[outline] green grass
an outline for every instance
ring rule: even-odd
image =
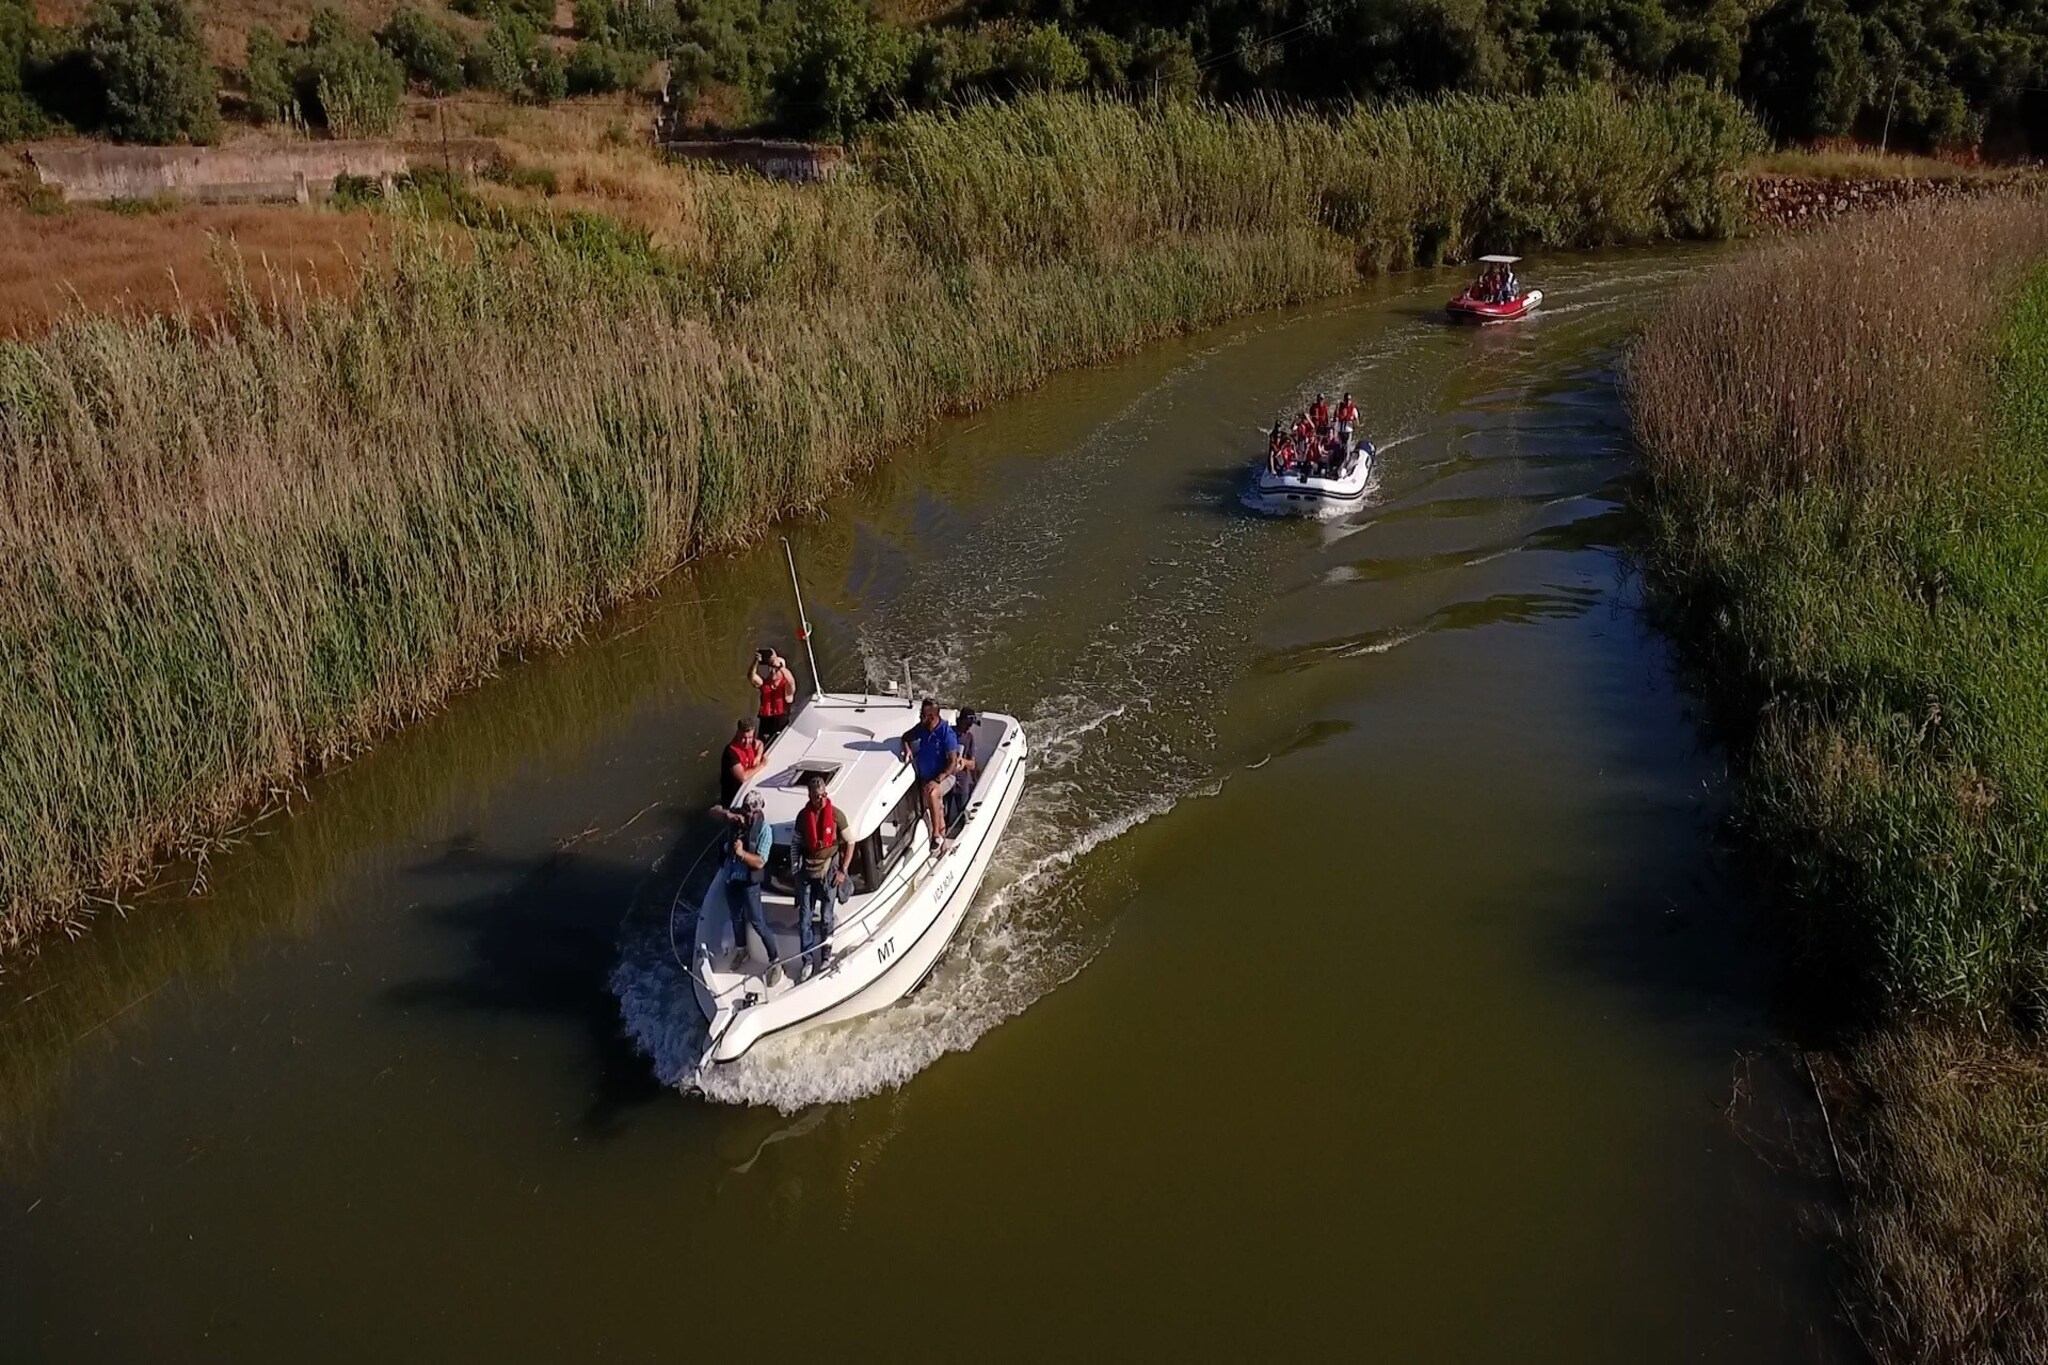
[[[1160,336],[1347,288],[1364,268],[1468,251],[1480,238],[1559,246],[1710,231],[1734,221],[1730,173],[1756,134],[1731,102],[1692,90],[1629,104],[1587,89],[1538,100],[1468,101],[1375,111],[1345,122],[1040,97],[953,117],[909,118],[861,154],[866,175],[817,189],[770,185],[747,175],[685,173],[688,230],[663,243],[607,217],[483,209],[461,188],[422,182],[400,201],[417,216],[348,304],[303,300],[278,281],[243,281],[231,326],[74,319],[35,342],[0,346],[0,952],[64,917],[90,888],[127,881],[491,672],[506,651],[556,642],[691,557],[745,543],[778,517],[811,508],[922,424]]]
[[[2048,1359],[2048,1069],[2041,1032],[2048,1022],[2048,354],[2048,213],[2035,200],[1911,211],[1767,250],[1716,274],[1649,327],[1627,380],[1649,467],[1645,556],[1657,597],[1732,752],[1738,819],[1793,914],[1801,993],[1843,1041],[1845,1223],[1858,1285],[1854,1305],[1880,1360],[1961,1362]],[[1898,278],[1886,261],[1923,263],[1914,297],[1877,308],[1846,277]]]

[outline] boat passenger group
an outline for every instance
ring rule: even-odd
[[[1321,393],[1307,410],[1298,413],[1289,427],[1276,420],[1269,434],[1268,470],[1273,473],[1335,474],[1342,470],[1352,448],[1358,410],[1348,391],[1334,411]]]
[[[789,725],[797,683],[784,658],[771,647],[761,647],[747,677],[759,694],[758,719],[741,719],[720,760],[721,802],[711,812],[732,826],[725,886],[735,945],[731,970],[739,970],[746,957],[746,928],[752,926],[773,964],[782,960],[761,899],[774,839],[759,792],[750,792],[735,805],[743,785],[766,767],[768,746]],[[807,801],[795,822],[789,868],[797,905],[801,957],[793,969],[799,983],[826,968],[838,905],[849,897],[855,844],[848,826],[826,794],[826,778],[813,773],[807,780]],[[957,727],[943,720],[936,700],[927,697],[920,705],[920,722],[901,737],[899,751],[904,762],[914,766],[931,831],[933,852],[943,852],[972,794],[978,769],[974,731],[978,713],[962,708]],[[770,968],[770,985],[781,980],[780,967]]]
[[[1520,286],[1510,264],[1494,263],[1468,288],[1467,296],[1477,301],[1495,304],[1506,304],[1518,297]]]

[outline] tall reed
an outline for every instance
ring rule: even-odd
[[[489,220],[459,250],[434,228],[406,231],[350,300],[263,306],[246,280],[232,326],[74,319],[35,343],[0,345],[0,948],[16,946],[76,905],[85,888],[130,880],[248,806],[488,673],[506,650],[554,641],[691,556],[744,542],[780,514],[815,505],[888,445],[930,420],[1163,334],[1345,287],[1361,258],[1391,260],[1327,203],[1357,135],[1306,117],[1048,99],[907,122],[864,153],[864,179],[806,191],[730,176],[690,176],[689,214],[654,237],[597,217]],[[1407,152],[1416,174],[1510,120],[1620,145],[1547,154],[1642,170],[1661,155],[1676,182],[1698,174],[1697,155],[1735,156],[1741,134],[1701,130],[1728,110],[1696,96],[1658,97],[1639,121],[1608,95],[1582,91],[1544,101],[1460,102],[1409,115],[1438,130],[1432,150]],[[1530,177],[1528,215],[1559,242],[1701,229],[1733,201],[1712,176],[1652,204],[1619,179],[1620,216],[1587,198],[1585,181]],[[1393,233],[1404,210],[1372,208],[1374,231]],[[1644,136],[1643,126],[1692,129],[1691,141]],[[1271,188],[1278,163],[1307,198]]]

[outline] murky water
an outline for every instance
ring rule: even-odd
[[[1436,317],[1449,277],[1404,277],[1363,298],[1252,320],[1078,375],[940,430],[794,536],[831,681],[914,669],[922,687],[1025,717],[1040,761],[998,864],[957,947],[916,1000],[859,1024],[761,1048],[691,1099],[659,1084],[687,1063],[696,1024],[668,947],[667,902],[700,840],[715,750],[745,705],[748,647],[790,634],[780,546],[690,571],[577,650],[527,663],[332,778],[210,862],[196,901],[171,893],[0,982],[0,1357],[10,1361],[649,1359],[810,1348],[853,1359],[1055,1358],[1801,1361],[1842,1357],[1820,1252],[1800,1225],[1815,1188],[1772,1168],[1722,1111],[1763,1077],[1743,1058],[1772,1040],[1738,893],[1711,841],[1719,783],[1618,558],[1629,457],[1610,372],[1630,320],[1706,257],[1670,252],[1555,261],[1540,272],[1554,305],[1516,329],[1450,330]],[[1236,481],[1266,421],[1310,391],[1354,389],[1387,454],[1375,506],[1335,526],[1260,520],[1236,508]]]

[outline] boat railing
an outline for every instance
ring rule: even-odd
[[[887,917],[879,912],[884,904],[894,905],[913,892],[937,864],[941,855],[936,849],[928,853],[894,894],[884,895],[878,890],[855,914],[843,921],[836,921],[833,930],[808,950],[800,949],[773,959],[755,971],[750,971],[733,984],[722,989],[708,992],[713,1000],[721,1001],[776,970],[811,957],[825,949],[843,950],[858,947],[872,937],[872,931],[857,938],[848,938],[849,931],[870,926],[876,919]],[[680,965],[682,959],[671,928],[671,943]],[[799,904],[799,914],[805,913]]]

